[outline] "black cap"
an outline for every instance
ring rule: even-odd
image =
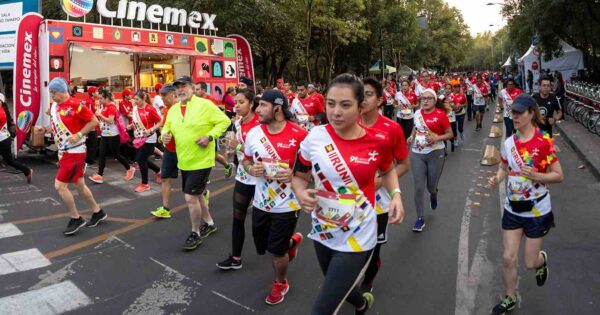
[[[172,91],[176,91],[176,89],[172,83],[167,83],[169,84],[165,84],[161,89],[160,87],[159,93],[162,94],[166,94]]]
[[[522,113],[526,111],[530,108],[534,109],[538,106],[534,98],[530,96],[525,94],[520,94],[514,101],[512,105],[512,111]]]
[[[246,84],[247,85],[253,85],[253,81],[250,79],[244,76],[241,76],[239,81],[242,83]]]
[[[265,101],[271,103],[275,106],[281,106],[286,119],[292,119],[293,115],[290,111],[287,97],[280,90],[276,89],[265,90],[261,97],[261,101]]]
[[[178,84],[188,84],[193,85],[193,82],[190,76],[182,76],[173,82],[173,84],[176,88]]]

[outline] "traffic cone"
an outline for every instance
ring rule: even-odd
[[[502,136],[502,131],[496,126],[492,126],[489,134],[489,138],[497,138]]]
[[[500,161],[500,153],[498,149],[495,146],[491,145],[486,145],[484,150],[484,154],[482,159],[481,161],[481,165],[490,166],[497,165]]]
[[[503,116],[500,114],[495,114],[493,119],[493,123],[499,123],[503,122]]]

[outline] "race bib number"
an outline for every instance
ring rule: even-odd
[[[287,168],[289,168],[289,163],[286,161],[280,161],[273,159],[267,158],[263,158],[262,161],[264,169],[264,173],[266,178],[274,178],[278,172],[282,169]]]
[[[319,190],[316,195],[319,201],[316,211],[316,214],[318,218],[326,222],[342,227],[347,227],[354,216],[354,214],[356,207],[356,200],[354,194],[341,194]]]

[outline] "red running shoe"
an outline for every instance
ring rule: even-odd
[[[288,255],[290,263],[297,255],[297,251],[303,239],[303,237],[301,233],[297,232],[293,234],[291,238],[294,242],[294,244],[288,251]]]
[[[275,305],[280,303],[283,302],[285,294],[289,291],[289,284],[287,278],[284,283],[273,282],[272,289],[269,295],[266,297],[265,302],[270,305]]]
[[[142,192],[150,190],[150,186],[147,184],[141,184],[135,188],[135,192]]]
[[[156,173],[156,183],[161,184],[162,180],[160,172],[158,173]]]

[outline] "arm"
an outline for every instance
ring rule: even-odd
[[[443,135],[439,135],[430,133],[427,137],[428,138],[430,143],[433,143],[439,141],[449,140],[454,138],[454,136],[451,128],[449,128],[444,130],[444,134]]]
[[[404,218],[404,210],[402,202],[398,178],[395,168],[391,167],[388,171],[381,176],[383,186],[391,193],[393,193],[389,211],[389,224],[398,224],[402,222]]]
[[[488,188],[493,188],[500,183],[505,180],[508,175],[508,165],[502,162],[500,167],[497,172],[496,175],[492,176],[488,179]]]
[[[318,191],[315,189],[308,189],[309,184],[311,179],[311,176],[306,169],[298,169],[302,167],[295,167],[294,172],[292,179],[292,189],[301,207],[304,211],[309,213],[313,211],[316,207],[318,203],[318,198],[314,197],[314,194]],[[297,165],[300,164],[298,161]]]
[[[261,162],[257,162],[255,163],[251,160],[246,157],[242,162],[243,167],[246,172],[251,175],[255,177],[259,177],[264,175],[264,168]]]
[[[521,171],[524,176],[530,179],[535,182],[543,184],[548,184],[559,183],[563,181],[564,177],[563,171],[559,161],[551,164],[549,168],[547,173],[542,173],[534,171],[532,167],[527,166],[523,166]]]

